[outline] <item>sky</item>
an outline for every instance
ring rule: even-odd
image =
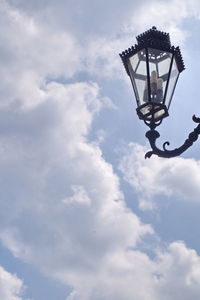
[[[158,128],[161,135],[158,145],[170,140],[170,149],[180,146],[196,125],[192,121],[193,114],[200,116],[199,94],[200,4],[199,0],[126,0],[122,1],[116,0],[0,0],[0,202],[0,299],[7,300],[200,300],[200,149],[198,141],[180,157],[168,159],[153,156],[145,161],[144,155],[150,148],[145,137],[146,125],[135,115],[136,103],[130,82],[118,54],[136,43],[135,37],[153,26],[170,34],[172,44],[181,47],[186,69],[180,76],[168,116]]]

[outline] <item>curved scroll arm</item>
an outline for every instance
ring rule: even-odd
[[[199,123],[195,129],[190,133],[188,137],[185,141],[183,145],[178,148],[176,148],[173,150],[168,150],[167,151],[166,146],[169,146],[171,144],[169,142],[165,142],[163,145],[163,150],[157,148],[156,143],[157,138],[161,137],[157,130],[152,129],[150,130],[146,133],[146,136],[148,139],[152,149],[152,151],[147,152],[145,156],[145,158],[149,158],[154,154],[160,157],[168,158],[175,157],[181,154],[191,146],[197,140],[200,133],[200,118],[197,118],[194,114],[193,118],[192,118],[195,123]]]

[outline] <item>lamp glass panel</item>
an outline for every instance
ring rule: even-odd
[[[179,73],[176,62],[175,57],[174,57],[171,71],[169,81],[167,93],[165,103],[165,105],[169,108],[174,91],[179,74]]]
[[[143,49],[137,53],[130,57],[127,62],[128,63],[128,67],[131,78],[132,83],[135,94],[135,95],[138,107],[139,106],[143,104],[147,101],[147,96],[145,99],[145,89],[147,86],[147,77],[146,58],[146,51],[147,50]]]
[[[163,103],[164,101],[164,97],[167,84],[170,67],[172,57],[172,53],[152,48],[148,48],[149,68],[150,75],[151,101],[158,103]]]
[[[132,68],[134,71],[135,73],[139,60],[137,53],[136,55],[134,55],[129,58]]]

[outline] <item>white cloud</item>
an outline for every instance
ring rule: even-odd
[[[1,93],[1,105],[12,101],[13,97],[17,100],[23,101],[23,105],[27,106],[36,105],[40,102],[45,100],[45,94],[44,89],[47,81],[51,78],[55,79],[60,77],[67,78],[72,77],[77,70],[80,70],[80,58],[79,49],[76,44],[76,40],[66,30],[62,31],[52,31],[48,28],[48,24],[41,23],[36,19],[9,5],[5,2],[2,2],[0,8],[0,30],[1,48],[0,53],[2,58],[0,66],[1,85],[0,89]]]
[[[129,31],[137,29],[138,33],[142,32],[153,26],[157,26],[158,29],[164,31],[169,32],[172,40],[176,41],[177,45],[183,45],[189,33],[185,28],[183,30],[183,22],[187,19],[192,17],[198,19],[200,11],[200,5],[198,0],[194,0],[190,1],[186,0],[174,0],[166,1],[158,0],[154,0],[143,4],[135,10],[133,14],[132,21],[125,26],[127,32]]]
[[[79,186],[75,185],[71,187],[74,194],[72,196],[65,199],[63,199],[63,203],[68,204],[75,204],[90,205],[91,203],[91,201],[86,192],[83,186]]]
[[[140,209],[149,209],[154,208],[154,202],[155,196],[159,196],[162,195],[167,197],[170,196],[177,197],[183,200],[199,202],[200,184],[200,161],[193,159],[176,158],[166,159],[159,158],[154,156],[149,159],[145,160],[144,156],[148,149],[137,144],[131,143],[126,153],[121,161],[120,168],[124,175],[125,180],[137,191],[139,192]]]
[[[160,295],[160,299],[167,300],[172,299],[181,300],[198,299],[200,292],[200,258],[194,250],[186,248],[183,242],[175,242],[170,244],[167,252],[158,254],[158,259],[157,282],[156,284],[158,289],[158,295]]]
[[[56,28],[60,29],[67,28],[76,36],[82,41],[88,40],[91,38],[95,39],[96,35],[104,35],[109,36],[121,30],[121,25],[126,17],[126,20],[131,14],[132,10],[139,2],[138,0],[132,1],[126,1],[126,5],[118,0],[111,0],[108,2],[103,1],[79,0],[77,3],[72,0],[64,1],[66,0],[59,0],[55,2],[54,0],[43,1],[37,0],[29,0],[28,2],[23,0],[7,0],[13,5],[30,15],[35,15],[40,20],[49,24],[51,28]]]
[[[133,299],[142,300],[183,300],[198,299],[200,291],[199,282],[200,262],[200,258],[195,251],[186,247],[183,242],[174,242],[168,246],[168,248],[157,252],[155,259],[151,259],[146,255],[138,251],[131,250],[127,251],[119,251],[113,252],[111,256],[107,256],[101,263],[101,268],[97,270],[95,276],[88,276],[88,273],[82,274],[80,272],[76,278],[76,288],[67,299],[74,300],[88,300],[112,299],[119,300],[124,299],[129,300]]]
[[[1,227],[0,236],[2,242],[15,256],[34,265],[48,275],[58,278],[70,286],[81,288],[81,282],[95,278],[101,270],[107,258],[112,257],[113,253],[122,252],[131,247],[135,247],[144,234],[153,232],[150,226],[142,224],[137,216],[126,207],[119,185],[119,179],[114,173],[111,165],[104,161],[100,148],[94,143],[90,143],[87,138],[94,117],[105,104],[99,93],[99,87],[95,84],[90,83],[62,84],[53,82],[46,85],[45,91],[45,101],[27,110],[13,104],[0,108],[2,133],[0,140],[2,155],[0,159],[1,187],[2,194],[0,216]],[[88,293],[91,293],[91,286],[89,282]],[[5,116],[10,116],[9,121]]]
[[[8,272],[0,266],[0,298],[3,300],[20,300],[24,299],[22,295],[24,289],[23,282],[21,279],[17,278],[17,276],[12,274]]]

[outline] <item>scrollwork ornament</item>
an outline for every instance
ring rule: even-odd
[[[153,154],[164,158],[169,158],[178,156],[188,149],[198,138],[200,133],[200,118],[199,118],[194,115],[192,118],[195,123],[198,123],[197,127],[190,133],[188,137],[183,144],[183,145],[178,148],[171,150],[165,148],[171,144],[167,141],[163,144],[163,150],[159,149],[156,145],[156,141],[160,136],[161,135],[157,131],[153,129],[149,130],[146,134],[146,136],[148,139],[151,146],[152,150],[147,152],[145,155],[145,158],[150,158]]]

